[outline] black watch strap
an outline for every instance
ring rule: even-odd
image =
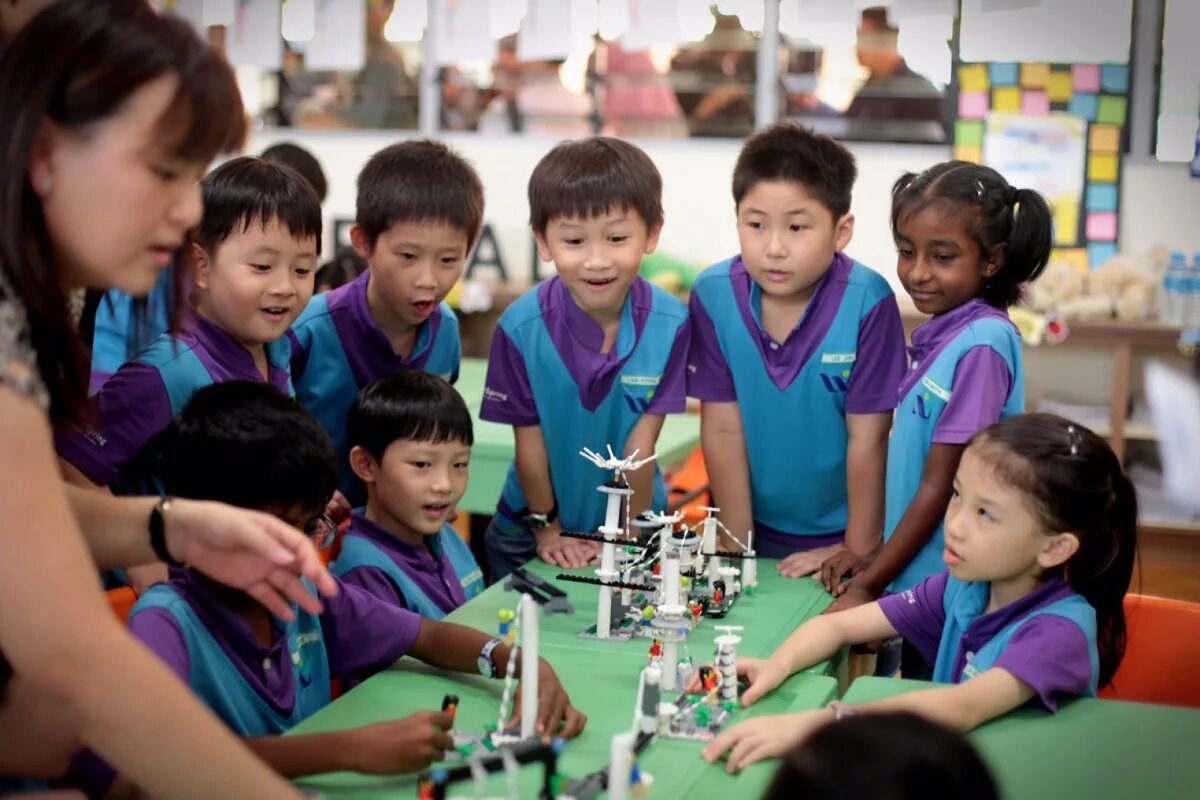
[[[148,524],[150,544],[155,556],[162,562],[170,566],[181,566],[182,564],[171,555],[167,547],[165,539],[165,515],[169,512],[173,497],[164,497],[159,499],[152,508]]]

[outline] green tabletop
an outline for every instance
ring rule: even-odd
[[[479,413],[487,365],[486,360],[466,358],[462,360],[456,387],[466,402],[471,412],[474,425],[474,442],[468,488],[458,507],[470,513],[493,514],[514,455],[514,439],[511,426],[480,420]],[[657,445],[658,462],[665,467],[681,461],[700,443],[700,419],[698,414],[673,414],[666,417]],[[602,452],[605,445],[611,444],[615,447],[621,443],[596,442],[591,449]],[[597,469],[598,480],[604,476]]]
[[[1004,797],[1018,800],[1047,797],[1100,799],[1105,798],[1167,800],[1174,798],[1194,800],[1200,796],[1200,759],[1196,758],[1200,741],[1200,710],[1098,699],[1082,698],[1066,702],[1054,716],[1034,708],[1023,708],[986,724],[969,735],[994,774]],[[847,703],[861,703],[927,687],[925,682],[875,678],[858,678],[843,698]]]
[[[590,717],[586,732],[568,744],[560,762],[560,773],[579,778],[608,764],[611,735],[631,727],[639,672],[645,662],[648,642],[639,638],[628,642],[600,642],[581,639],[577,633],[593,619],[597,603],[596,587],[556,581],[569,595],[576,614],[542,616],[541,653],[554,667],[577,707]],[[294,733],[328,731],[402,717],[420,710],[438,708],[446,692],[459,695],[458,728],[476,733],[497,720],[502,682],[456,673],[445,673],[407,658],[393,668],[376,675],[294,729]],[[715,624],[743,625],[739,655],[766,656],[803,620],[819,614],[831,600],[815,581],[784,579],[775,572],[775,562],[764,560],[760,565],[760,590],[739,600],[725,620],[703,620],[691,639],[691,654],[703,662],[711,657]],[[758,765],[737,776],[726,775],[722,766],[709,766],[699,757],[700,743],[658,739],[650,744],[638,764],[655,779],[652,795],[657,800],[690,797],[754,797],[764,789],[774,770],[773,764]],[[836,680],[822,672],[830,667],[826,664],[794,677],[751,709],[736,712],[737,720],[756,714],[805,710],[822,706],[835,696]],[[339,773],[304,780],[303,785],[332,797],[377,798],[414,798],[416,776],[385,778]],[[498,610],[513,606],[516,594],[503,592],[498,584],[453,613],[448,619],[488,631],[496,630]],[[538,765],[521,769],[520,796],[534,798],[542,770]],[[503,797],[504,780],[494,776],[488,783],[489,793]],[[559,570],[537,562],[530,569],[545,578],[557,574]],[[471,785],[462,783],[452,795],[471,796]]]

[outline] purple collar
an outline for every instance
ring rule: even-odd
[[[990,592],[975,593],[963,591],[959,597],[975,599],[975,603],[970,606],[956,606],[951,610],[964,632],[956,657],[953,675],[961,675],[965,662],[966,653],[977,651],[1007,626],[1037,610],[1076,593],[1063,577],[1056,577],[1044,583],[1029,594],[1010,604],[987,614],[983,613],[990,599]]]
[[[467,599],[450,560],[443,555],[439,535],[426,537],[424,546],[414,546],[402,540],[361,513],[355,512],[352,516],[351,525],[346,534],[356,534],[373,543],[406,574],[416,582],[429,599],[436,603],[441,610],[448,613],[464,604]]]
[[[777,342],[763,329],[761,321],[761,288],[749,274],[740,255],[736,257],[730,269],[730,277],[736,302],[744,322],[760,353],[772,383],[782,391],[790,386],[821,344],[840,307],[853,263],[844,253],[838,252],[819,282],[799,322],[782,342]]]
[[[262,382],[263,378],[250,351],[228,333],[207,318],[196,313],[195,322],[187,332],[180,334],[179,339],[184,342],[196,345],[196,354],[215,381],[243,380]],[[284,344],[282,351],[275,341],[265,347],[268,363],[268,382],[283,394],[290,395],[289,373],[287,367],[287,355],[291,349],[286,336],[277,341]],[[280,352],[284,354],[282,360],[278,358]]]
[[[915,329],[912,335],[912,344],[908,349],[910,367],[899,387],[899,397],[903,398],[923,376],[944,348],[963,330],[970,324],[981,319],[994,318],[1012,324],[1007,312],[990,305],[977,297],[965,303],[932,318]]]
[[[557,276],[538,286],[537,298],[551,341],[577,386],[582,404],[590,411],[595,411],[609,394],[616,377],[635,348],[645,327],[653,303],[652,288],[640,275],[632,283],[623,305],[617,338],[609,354],[600,353],[604,336],[602,328],[576,304],[564,282]]]
[[[371,315],[367,295],[372,270],[366,270],[355,280],[329,293],[327,297],[327,306],[331,312],[344,307],[348,314],[333,314],[333,321],[357,384],[361,386],[402,369],[422,369],[430,354],[432,345],[442,321],[440,305],[427,321],[419,326],[412,353],[406,358],[397,355],[390,341]]]
[[[295,689],[287,635],[273,619],[273,638],[271,644],[264,646],[259,643],[249,625],[240,614],[225,604],[202,579],[188,569],[171,568],[169,585],[187,602],[225,654],[258,695],[269,702],[276,711],[283,715],[290,714],[295,702]]]

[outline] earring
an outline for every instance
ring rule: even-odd
[[[38,189],[42,194],[49,193],[53,187],[53,179],[49,175],[41,179],[38,183]]]

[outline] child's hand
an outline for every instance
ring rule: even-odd
[[[790,674],[787,668],[773,659],[739,658],[737,662],[737,672],[739,676],[744,676],[749,684],[741,699],[741,703],[744,707],[752,704],[779,686],[788,678]]]
[[[851,581],[840,596],[822,613],[828,614],[846,610],[878,600],[878,596],[862,587],[858,582]]]
[[[369,725],[348,731],[347,753],[352,770],[366,774],[387,775],[417,771],[443,759],[445,752],[454,749],[454,741],[448,732],[453,726],[451,715],[442,712],[422,711],[402,719]]]
[[[849,586],[849,579],[856,575],[868,566],[871,558],[859,556],[848,549],[843,548],[820,564],[819,574],[814,576],[820,579],[826,591],[837,597],[844,593]]]
[[[569,569],[584,567],[596,556],[601,546],[595,543],[561,536],[562,527],[555,523],[536,534],[537,555],[540,559],[549,564]]]
[[[795,714],[762,716],[748,720],[724,731],[704,748],[701,756],[711,764],[726,753],[726,768],[729,773],[735,773],[760,760],[781,757],[813,731],[833,718],[829,710],[815,710]]]
[[[796,578],[802,577],[812,574],[820,569],[824,561],[844,549],[844,545],[835,544],[829,546],[791,554],[782,560],[777,566],[777,570],[783,577]]]
[[[574,738],[581,733],[587,722],[586,716],[572,705],[566,692],[553,669],[545,659],[539,659],[538,688],[538,719],[534,730],[546,741],[556,738]],[[514,706],[515,712],[509,724],[519,725],[521,704],[520,700],[522,687],[518,686]]]

